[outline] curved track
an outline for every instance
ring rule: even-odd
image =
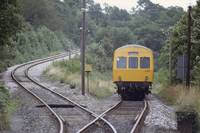
[[[101,117],[94,113],[90,111],[64,96],[42,85],[36,81],[28,75],[28,70],[32,68],[31,67],[50,61],[68,56],[67,54],[62,54],[57,56],[56,56],[38,60],[29,62],[21,65],[19,66],[14,70],[13,70],[11,74],[13,79],[23,88],[29,93],[37,99],[39,100],[42,105],[40,106],[45,106],[53,115],[57,122],[59,126],[58,130],[60,133],[65,132],[70,129],[63,128],[65,127],[69,128],[69,121],[70,121],[68,116],[70,116],[73,114],[69,114],[69,112],[77,112],[73,115],[78,115],[79,120],[81,118],[79,117],[85,117],[85,115],[83,116],[83,110],[88,116],[87,120],[83,120],[81,121],[85,121],[84,125],[85,125],[94,119],[100,118],[104,123],[106,123],[108,129],[112,132],[116,132],[113,126],[107,121]],[[68,108],[73,108],[72,111],[68,111],[67,115],[65,110],[58,109],[54,109],[53,110],[52,105],[57,106],[62,106],[62,108],[64,104]],[[78,108],[79,109],[75,111],[74,107]],[[80,127],[80,128],[83,127],[79,123]],[[65,117],[67,117],[67,120],[65,120]],[[82,112],[79,111],[82,110]]]
[[[66,54],[62,54],[54,57],[50,57],[29,62],[21,65],[16,68],[11,72],[11,76],[15,82],[21,86],[23,88],[29,93],[33,96],[40,101],[40,103],[44,104],[47,108],[53,115],[56,119],[59,124],[59,132],[62,133],[63,133],[63,123],[61,119],[59,117],[50,107],[50,106],[39,97],[29,89],[28,88],[28,87],[23,83],[28,82],[26,78],[25,80],[25,74],[24,76],[23,70],[30,66],[35,63],[41,63],[46,61],[50,61],[55,59],[62,58],[69,55]],[[20,70],[21,68],[22,70]]]

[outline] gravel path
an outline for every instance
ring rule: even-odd
[[[49,80],[44,77],[43,72],[52,62],[48,62],[30,69],[29,74],[44,85],[50,88],[59,92],[80,104],[95,112],[99,114],[103,112],[115,104],[120,98],[116,93],[104,99],[99,99],[87,93],[83,97],[79,88],[71,89],[70,90],[69,85],[59,83],[55,81]],[[35,110],[31,110],[31,107],[34,105],[30,103],[35,101],[19,88],[12,79],[10,75],[11,72],[16,66],[10,68],[5,72],[0,74],[0,82],[4,82],[5,86],[9,89],[11,94],[14,99],[19,99],[26,103],[21,106],[21,109],[12,115],[11,120],[12,127],[12,131],[8,131],[13,133],[17,132],[21,133],[26,132],[35,132],[29,130],[29,126],[40,126],[35,122],[27,124],[27,121],[34,120],[33,114],[41,111]],[[161,102],[155,97],[152,95],[146,97],[149,104],[150,111],[145,120],[144,125],[140,133],[159,133],[164,132],[168,133],[169,132],[173,133],[176,132],[177,127],[175,115],[175,108],[171,106],[168,106]],[[45,123],[48,124],[48,120],[44,120],[44,126],[42,127],[48,127]],[[45,128],[44,131],[38,131],[41,132],[50,132]],[[30,100],[32,102],[26,102]],[[55,129],[51,129],[52,132]]]

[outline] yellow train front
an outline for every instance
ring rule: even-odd
[[[153,78],[154,65],[153,64],[153,54],[152,50],[146,47],[140,45],[132,44],[130,45],[126,45],[115,50],[114,54],[113,67],[113,79],[118,88],[117,92],[120,94],[123,100],[142,100],[145,98],[145,94],[149,94],[150,93],[149,89],[152,84]]]

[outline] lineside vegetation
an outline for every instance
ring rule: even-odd
[[[191,86],[188,88],[184,87],[184,89],[182,84],[177,84],[172,86],[168,86],[169,80],[170,79],[161,75],[169,74],[168,70],[164,70],[162,69],[155,73],[153,88],[151,92],[161,98],[170,105],[172,105],[177,106],[177,110],[181,110],[185,108],[189,109],[191,111],[195,111],[198,115],[197,121],[197,125],[196,125],[198,129],[196,130],[199,130],[200,124],[200,87],[199,85],[195,85]]]
[[[13,113],[19,109],[19,105],[18,101],[11,99],[9,92],[9,90],[5,88],[3,84],[0,83],[0,131],[6,130],[10,130],[11,129],[10,124],[10,118]]]
[[[81,88],[81,67],[80,56],[77,56],[69,60],[56,61],[50,66],[46,69],[45,74],[48,78],[56,80],[61,82],[62,83],[70,84],[70,85],[74,84],[79,88]],[[98,98],[103,98],[114,93],[115,91],[114,87],[115,87],[112,80],[112,74],[111,72],[109,73],[104,72],[104,73],[99,72],[94,69],[89,74],[89,89],[88,91],[87,84],[87,74],[85,74],[85,82],[86,88],[85,86],[86,91],[87,91]]]

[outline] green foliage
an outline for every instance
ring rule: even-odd
[[[168,7],[168,8],[160,12],[160,17],[157,21],[156,19],[156,23],[160,26],[158,27],[162,27],[163,29],[167,29],[175,24],[180,20],[182,15],[183,15],[183,8],[179,7]]]
[[[77,55],[76,58],[75,58],[68,60],[64,60],[60,62],[56,62],[54,63],[56,67],[57,66],[58,66],[64,69],[64,73],[66,74],[75,73],[79,73],[80,75],[81,71],[81,64],[80,59]]]
[[[73,89],[75,87],[79,87],[80,89],[81,83],[81,67],[80,56],[78,56],[69,60],[63,60],[54,62],[52,66],[48,67],[46,71],[45,72],[46,76],[50,78],[61,82],[62,83],[66,83],[70,85],[69,87]],[[93,95],[94,95],[98,98],[104,98],[109,95],[113,94],[115,91],[113,86],[112,77],[112,72],[101,72],[97,70],[93,69],[89,74],[90,84],[89,82],[90,86],[89,92]],[[96,66],[92,66],[93,68]],[[87,75],[88,74],[84,75],[87,76]]]
[[[178,122],[185,121],[193,121],[194,123],[194,119],[195,121],[197,117],[197,113],[195,109],[195,108],[189,105],[185,105],[184,107],[179,107],[178,111],[176,112],[178,112],[177,117]]]
[[[136,42],[139,44],[142,44],[153,50],[158,51],[161,49],[164,44],[165,36],[162,32],[160,28],[160,27],[156,26],[158,25],[154,23],[151,23],[147,24],[137,28],[135,28],[134,33],[137,34]]]
[[[114,50],[112,44],[111,44],[109,39],[105,37],[101,42],[100,44],[92,45],[86,52],[86,63],[88,64],[92,64],[94,70],[95,69],[97,71],[102,72],[106,72],[104,71],[108,72],[112,70],[112,58]]]
[[[198,116],[197,112],[194,107],[190,106],[191,105],[187,105],[183,107],[180,107],[178,111],[176,112],[177,116],[177,122],[182,123],[180,122],[185,122],[192,123],[192,129],[193,133],[196,133],[197,132],[198,124]]]
[[[39,58],[46,56],[51,52],[56,51],[60,51],[68,45],[70,41],[66,39],[66,37],[65,36],[61,36],[59,32],[54,33],[46,27],[44,26],[38,27],[35,31],[33,27],[33,26],[25,22],[22,22],[22,18],[19,13],[19,8],[16,0],[6,1],[8,0],[3,0],[0,4],[1,10],[1,14],[0,35],[0,46],[1,50],[0,57],[0,72],[2,72],[6,70],[9,66],[20,63]],[[30,8],[30,5],[27,7]]]
[[[49,2],[47,2],[44,0],[18,0],[19,4],[23,5],[22,6],[21,13],[26,20],[27,21],[31,23],[35,28],[37,28],[44,25],[50,29],[54,31],[55,30],[61,30],[65,29],[63,26],[64,20],[61,19],[55,8],[52,7]]]
[[[0,57],[0,72],[7,70],[8,62],[3,59],[5,59],[10,55],[12,54],[10,48],[13,47],[9,45],[8,42],[8,41],[10,37],[15,35],[23,26],[22,20],[22,16],[20,16],[19,11],[19,7],[16,0],[2,0],[0,3],[0,23],[0,50],[1,48]]]
[[[160,6],[162,5],[152,3],[150,0],[140,0],[138,1],[139,7],[140,8],[144,8],[143,13],[144,11],[147,15],[148,19],[152,20],[156,20],[159,19],[160,15],[160,12],[164,10],[164,7]]]
[[[0,45],[6,45],[9,38],[10,37],[13,35],[14,35],[23,27],[22,18],[19,14],[19,7],[16,0],[1,0],[0,5],[0,23]]]
[[[102,18],[103,14],[102,9],[100,5],[101,4],[93,4],[89,6],[89,13],[91,20],[95,21],[98,26],[100,23],[102,23],[103,16]]]
[[[199,87],[199,76],[198,71],[199,65],[200,41],[200,27],[199,23],[200,19],[199,15],[200,13],[200,7],[199,9],[200,2],[196,2],[198,3],[198,5],[193,7],[192,10],[192,16],[197,20],[193,21],[192,20],[191,29],[191,56],[190,60],[191,72],[191,80],[194,85],[198,85]],[[188,19],[188,13],[185,13],[181,20],[173,27],[173,37],[172,42],[173,46],[172,49],[173,53],[172,58],[173,78],[173,82],[176,83],[176,82],[180,82],[177,78],[176,80],[177,74],[177,59],[178,55],[187,55],[187,34],[189,34],[185,31],[187,31]],[[167,68],[169,63],[169,49],[170,41],[167,41],[166,45],[164,46],[163,47],[161,51],[160,62],[162,65],[162,67]]]
[[[192,78],[194,78],[192,82],[193,84],[199,86],[199,90],[200,88],[200,58],[198,55],[196,58],[197,63],[196,64],[191,72],[191,75],[195,76]]]
[[[19,105],[17,102],[17,101],[11,99],[9,92],[0,82],[0,131],[5,130],[11,129],[10,128],[10,115],[13,113],[18,109]]]
[[[138,0],[139,7],[135,9],[133,13],[131,14],[125,10],[110,6],[105,4],[104,10],[99,4],[95,4],[93,0],[88,0],[87,2],[88,10],[86,16],[86,31],[90,29],[90,36],[86,37],[86,44],[91,47],[88,51],[87,58],[87,62],[91,62],[95,67],[95,69],[102,71],[106,70],[111,71],[112,67],[112,57],[114,50],[123,45],[137,43],[148,47],[155,51],[156,55],[155,57],[159,57],[159,51],[164,44],[166,37],[166,35],[162,33],[165,28],[173,25],[180,19],[183,12],[182,8],[176,7],[165,8],[148,0]],[[1,67],[1,71],[5,70],[6,67],[15,64],[42,57],[46,55],[50,52],[59,51],[66,48],[66,45],[72,44],[71,47],[75,47],[70,40],[72,40],[79,47],[81,39],[79,29],[82,25],[82,11],[79,10],[82,6],[82,2],[78,0],[66,0],[62,2],[58,0],[49,0],[51,1],[43,0],[17,0],[21,5],[21,13],[27,22],[23,23],[27,25],[23,30],[18,31],[14,36],[10,38],[8,44],[7,42],[3,48],[5,52],[3,52],[0,60]],[[156,68],[160,68],[159,67],[156,63]]]
[[[43,26],[39,27],[35,31],[31,25],[27,24],[27,25],[23,30],[19,32],[8,40],[7,45],[1,46],[2,51],[0,54],[1,55],[0,59],[1,63],[0,72],[5,71],[7,67],[9,67],[13,65],[25,62],[47,56],[51,53],[55,51],[62,51],[67,47],[65,46],[70,45],[73,50],[75,47],[73,43],[60,31],[54,32],[47,28],[48,27]]]
[[[154,79],[153,83],[156,84],[162,84],[163,86],[167,86],[169,82],[169,73],[168,69],[166,69],[162,68],[157,71],[159,72],[155,72],[154,75]]]

